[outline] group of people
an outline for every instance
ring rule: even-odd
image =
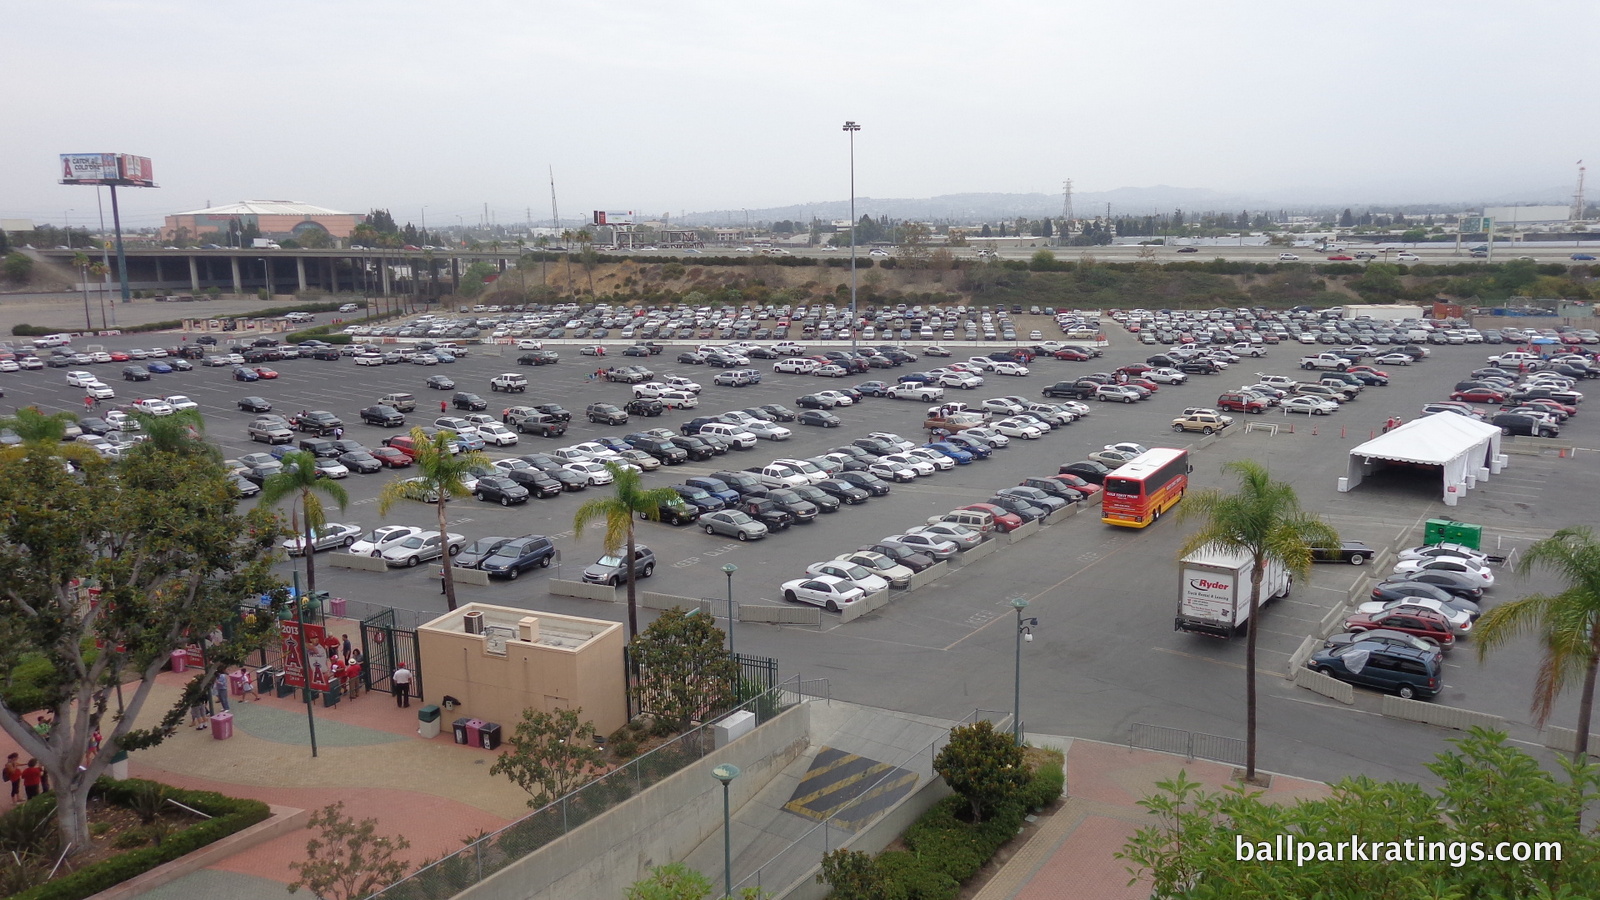
[[[1395,416],[1390,416],[1387,420],[1383,430],[1385,434],[1399,427],[1404,421],[1401,417]]]
[[[3,770],[0,770],[0,775],[10,786],[10,795],[13,803],[29,800],[49,790],[48,774],[35,758],[29,758],[24,766],[20,761],[20,753],[12,752],[7,757]]]
[[[208,727],[210,716],[219,710],[223,712],[231,711],[230,695],[243,700],[248,699],[261,700],[254,676],[248,668],[240,666],[230,670],[226,668],[220,671],[213,681],[209,697],[191,706],[190,711],[190,725],[199,730],[204,730]]]

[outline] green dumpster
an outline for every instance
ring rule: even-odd
[[[1474,549],[1481,549],[1483,527],[1480,525],[1443,519],[1430,519],[1425,522],[1425,544],[1453,543]]]

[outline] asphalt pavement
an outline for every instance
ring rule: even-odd
[[[1172,516],[1140,532],[1106,526],[1081,514],[848,624],[825,612],[821,627],[737,624],[738,651],[776,657],[785,677],[826,678],[835,698],[956,720],[975,708],[1010,709],[1016,642],[1010,598],[1024,596],[1041,621],[1033,642],[1022,645],[1022,715],[1029,731],[1124,742],[1134,722],[1235,737],[1243,735],[1243,643],[1173,632],[1177,550],[1187,527]],[[1297,375],[1298,345],[1280,345],[1264,360],[1242,360],[1220,376],[1196,376],[1137,405],[1096,404],[1090,417],[1035,441],[1015,441],[992,458],[896,487],[890,495],[746,545],[692,528],[639,522],[638,539],[654,549],[661,564],[643,588],[684,596],[722,598],[729,587],[720,567],[735,563],[732,591],[739,603],[782,603],[778,586],[813,562],[846,552],[1033,475],[1047,474],[1113,441],[1134,440],[1150,446],[1195,446],[1193,486],[1231,488],[1219,466],[1229,459],[1254,458],[1296,486],[1307,506],[1328,518],[1345,538],[1384,543],[1403,536],[1420,544],[1422,520],[1440,516],[1484,524],[1491,543],[1508,552],[1565,525],[1589,521],[1586,499],[1597,483],[1595,428],[1584,415],[1570,421],[1562,439],[1584,449],[1565,456],[1513,454],[1510,468],[1450,510],[1442,504],[1436,478],[1373,479],[1347,495],[1335,490],[1348,452],[1393,415],[1409,417],[1494,351],[1486,346],[1444,347],[1328,417],[1238,416],[1240,428],[1212,442],[1170,432],[1171,417],[1265,373]],[[518,447],[489,450],[491,457],[535,452],[648,427],[674,428],[691,417],[775,402],[790,406],[803,393],[943,364],[939,358],[841,380],[767,372],[761,384],[740,388],[711,386],[714,370],[675,363],[676,348],[647,361],[608,355],[604,366],[643,362],[659,375],[683,374],[705,385],[700,407],[611,428],[582,421],[585,404],[626,401],[630,386],[587,380],[599,361],[563,346],[558,366],[516,367],[517,350],[482,346],[454,365],[358,367],[349,362],[300,359],[269,364],[278,380],[236,383],[225,368],[201,368],[135,384],[120,381],[121,363],[95,366],[124,404],[135,397],[184,394],[199,402],[211,438],[231,457],[267,449],[246,439],[239,396],[263,395],[284,413],[327,408],[345,420],[345,436],[374,446],[396,430],[362,426],[355,412],[392,390],[412,391],[420,403],[409,424],[430,423],[450,393],[425,389],[426,377],[442,373],[491,402],[491,413],[513,404],[557,401],[576,416],[560,440],[524,436]],[[1349,566],[1322,566],[1285,601],[1264,612],[1260,629],[1262,767],[1318,780],[1356,773],[1430,780],[1423,766],[1453,733],[1377,716],[1379,695],[1359,690],[1351,708],[1294,687],[1282,678],[1288,656],[1361,573]],[[506,508],[470,499],[451,501],[451,528],[467,537],[540,533],[556,539],[562,563],[511,582],[457,587],[462,599],[621,621],[623,605],[548,595],[546,578],[572,577],[601,554],[599,531],[573,536],[573,512],[605,487]],[[646,474],[651,487],[723,468],[746,468],[780,456],[811,456],[880,429],[920,440],[925,403],[872,399],[835,411],[845,424],[836,430],[796,426],[791,440]],[[1437,702],[1503,715],[1517,740],[1537,741],[1527,713],[1537,646],[1522,641],[1480,665],[1470,639],[1449,658],[1445,691]],[[332,568],[319,556],[318,586],[353,600],[395,607],[424,620],[445,610],[433,566],[373,573]],[[1037,360],[1027,378],[988,377],[984,388],[947,395],[969,403],[1000,394],[1034,395],[1054,381],[1143,359],[1153,351],[1113,327],[1105,358],[1083,363]],[[83,392],[65,385],[63,369],[0,374],[6,405],[81,412]],[[387,523],[432,525],[432,507],[406,503],[379,518],[377,492],[395,472],[347,478],[352,504],[329,517],[368,528]],[[1555,587],[1549,580],[1503,576],[1494,599]],[[526,395],[491,394],[488,379],[507,370],[529,377]],[[171,334],[102,339],[113,348],[176,344]],[[1554,724],[1570,724],[1575,700],[1565,699]],[[1243,431],[1246,421],[1277,423],[1279,432]]]

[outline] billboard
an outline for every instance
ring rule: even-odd
[[[108,185],[154,187],[153,166],[149,158],[124,154],[94,153],[60,154],[61,166],[61,183],[80,185]]]
[[[297,688],[309,687],[317,691],[327,691],[329,686],[330,668],[324,626],[292,620],[280,622],[282,645],[282,664],[286,683]],[[302,625],[305,631],[304,648],[306,654],[304,667],[302,663],[302,642],[300,632]]]
[[[593,224],[601,226],[608,225],[634,225],[634,211],[605,211],[595,210],[593,214]]]

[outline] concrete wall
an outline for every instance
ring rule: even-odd
[[[426,672],[427,699],[433,703],[446,694],[462,701],[454,715],[501,723],[504,732],[512,731],[526,707],[547,712],[559,709],[582,708],[582,720],[593,721],[599,734],[607,734],[627,723],[622,655],[625,642],[623,626],[618,623],[469,603],[457,611],[418,627],[418,651]],[[488,652],[486,635],[465,633],[461,625],[461,614],[472,610],[499,611],[495,621],[516,621],[524,616],[536,619],[542,635],[537,641],[507,640],[504,655]],[[567,640],[560,625],[569,622],[594,634],[585,640]]]
[[[1008,544],[1014,544],[1031,536],[1037,533],[1042,527],[1039,521],[1037,521],[1027,523],[1005,535],[1006,540]]]
[[[618,589],[610,586],[590,584],[585,582],[555,579],[549,579],[548,584],[549,593],[560,596],[566,596],[610,602],[618,602]]]
[[[840,613],[840,623],[846,623],[888,605],[891,601],[893,596],[890,590],[885,589],[841,608]]]
[[[991,536],[972,548],[960,553],[950,561],[952,567],[959,568],[995,553],[1001,545],[1001,540],[997,537]]]
[[[795,624],[820,625],[822,611],[814,607],[751,605],[742,603],[738,608],[738,619],[742,623]]]
[[[738,766],[742,774],[730,784],[731,805],[735,810],[758,795],[774,777],[803,755],[809,743],[810,704],[801,703],[746,735],[554,841],[457,896],[459,900],[531,900],[539,898],[621,898],[630,884],[648,875],[648,868],[684,858],[699,844],[723,826],[722,786],[709,772],[724,761]]]
[[[468,584],[482,586],[488,586],[490,582],[489,573],[478,569],[466,569],[452,566],[452,579],[455,584]]]
[[[1296,685],[1349,705],[1354,704],[1354,694],[1352,685],[1329,676],[1301,667],[1294,671],[1293,680]]]
[[[951,571],[951,566],[946,560],[936,563],[923,571],[913,575],[906,587],[906,591],[914,591],[933,582],[947,574]]]
[[[324,558],[331,566],[365,571],[384,572],[388,570],[388,565],[382,558],[344,552],[335,552],[329,554]]]
[[[650,591],[642,591],[637,593],[639,605],[644,608],[656,610],[663,610],[679,607],[688,610],[700,608],[702,604],[702,598],[693,598]],[[726,605],[724,602],[724,613]]]
[[[1387,694],[1382,700],[1381,711],[1383,715],[1460,730],[1466,730],[1474,726],[1503,731],[1504,721],[1502,717],[1416,700],[1408,700]]]
[[[1544,741],[1545,746],[1555,751],[1571,754],[1576,748],[1577,730],[1555,727],[1548,727],[1545,732]],[[1588,744],[1588,756],[1593,757],[1600,756],[1600,736],[1591,732]]]
[[[1056,511],[1045,517],[1043,521],[1047,525],[1054,525],[1076,515],[1080,504],[1074,503]]]

